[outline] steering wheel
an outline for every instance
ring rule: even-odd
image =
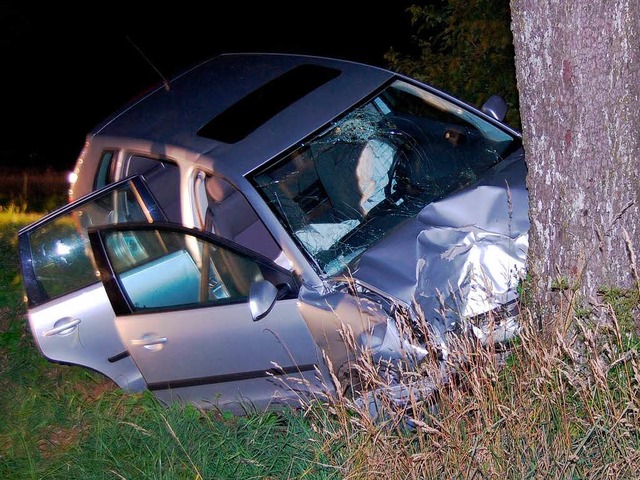
[[[388,182],[385,188],[385,194],[387,198],[396,199],[407,196],[411,197],[420,195],[433,190],[434,186],[433,181],[424,175],[416,175],[415,172],[419,167],[412,165],[412,158],[416,153],[412,151],[407,151],[407,146],[403,149],[400,149],[396,154],[388,174]],[[420,158],[420,163],[425,162],[428,160]]]
[[[398,149],[388,174],[388,182],[385,188],[385,197],[397,200],[402,197],[411,197],[416,198],[425,203],[439,197],[442,192],[441,183],[434,178],[433,163],[423,148],[417,144],[410,144]]]
[[[389,199],[397,196],[401,196],[401,192],[403,192],[407,183],[406,173],[401,170],[401,159],[402,155],[395,154],[393,161],[388,173],[388,181],[384,188],[385,197]]]

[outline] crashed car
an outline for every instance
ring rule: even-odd
[[[242,412],[249,405],[261,409],[336,393],[335,378],[349,382],[359,355],[366,353],[380,365],[400,365],[417,373],[428,356],[446,362],[454,335],[473,335],[480,344],[507,342],[518,334],[517,287],[524,271],[529,223],[524,158],[520,133],[502,122],[507,106],[495,95],[479,110],[428,85],[384,69],[337,59],[275,54],[226,54],[210,59],[158,86],[107,118],[90,133],[76,163],[69,204],[19,231],[20,256],[31,331],[42,354],[51,361],[79,365],[101,372],[127,391],[152,390],[163,403],[178,401]]]

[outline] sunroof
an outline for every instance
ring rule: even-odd
[[[270,119],[295,102],[319,87],[340,75],[340,70],[322,66],[305,64],[296,67],[260,87],[232,105],[210,121],[196,133],[200,136],[227,143],[235,143],[243,139]]]

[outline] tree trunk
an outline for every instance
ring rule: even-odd
[[[565,318],[576,305],[559,301],[568,298],[597,305],[597,292],[602,288],[615,287],[639,289],[633,250],[640,256],[640,155],[638,139],[640,135],[640,7],[638,0],[511,0],[512,21],[521,117],[527,162],[531,228],[528,262],[534,306],[541,319]]]

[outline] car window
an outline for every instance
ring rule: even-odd
[[[137,174],[142,175],[147,185],[154,195],[168,219],[175,222],[182,223],[180,196],[180,178],[179,167],[175,164],[169,161],[156,159],[137,155],[132,155],[126,161],[123,176],[129,176]]]
[[[20,231],[19,235],[23,270],[28,299],[31,306],[37,305],[87,286],[99,280],[88,238],[87,229],[92,226],[128,222],[163,220],[164,216],[156,209],[151,195],[138,178],[116,183],[105,191],[91,194],[54,212],[44,219]]]
[[[257,253],[266,257],[287,269],[292,267],[291,263],[245,196],[230,183],[221,177],[203,176],[201,181],[203,193],[201,197],[196,197],[196,203],[203,212],[201,221],[204,229],[241,245]]]
[[[348,269],[353,270],[362,254],[408,219],[416,216],[425,206],[477,181],[518,146],[518,139],[470,111],[433,93],[398,79],[369,102],[350,111],[285,157],[251,175],[251,181],[321,274],[336,275]]]
[[[104,251],[109,261],[119,288],[124,293],[131,312],[137,312],[153,309],[173,309],[243,302],[247,301],[252,283],[266,279],[277,285],[285,278],[280,270],[270,265],[267,259],[255,259],[248,253],[210,242],[203,238],[180,230],[169,230],[151,227],[128,230],[124,228],[102,232]]]
[[[98,190],[113,182],[114,180],[114,172],[116,156],[117,152],[110,150],[103,152],[101,157],[97,173],[94,182],[94,190]]]

